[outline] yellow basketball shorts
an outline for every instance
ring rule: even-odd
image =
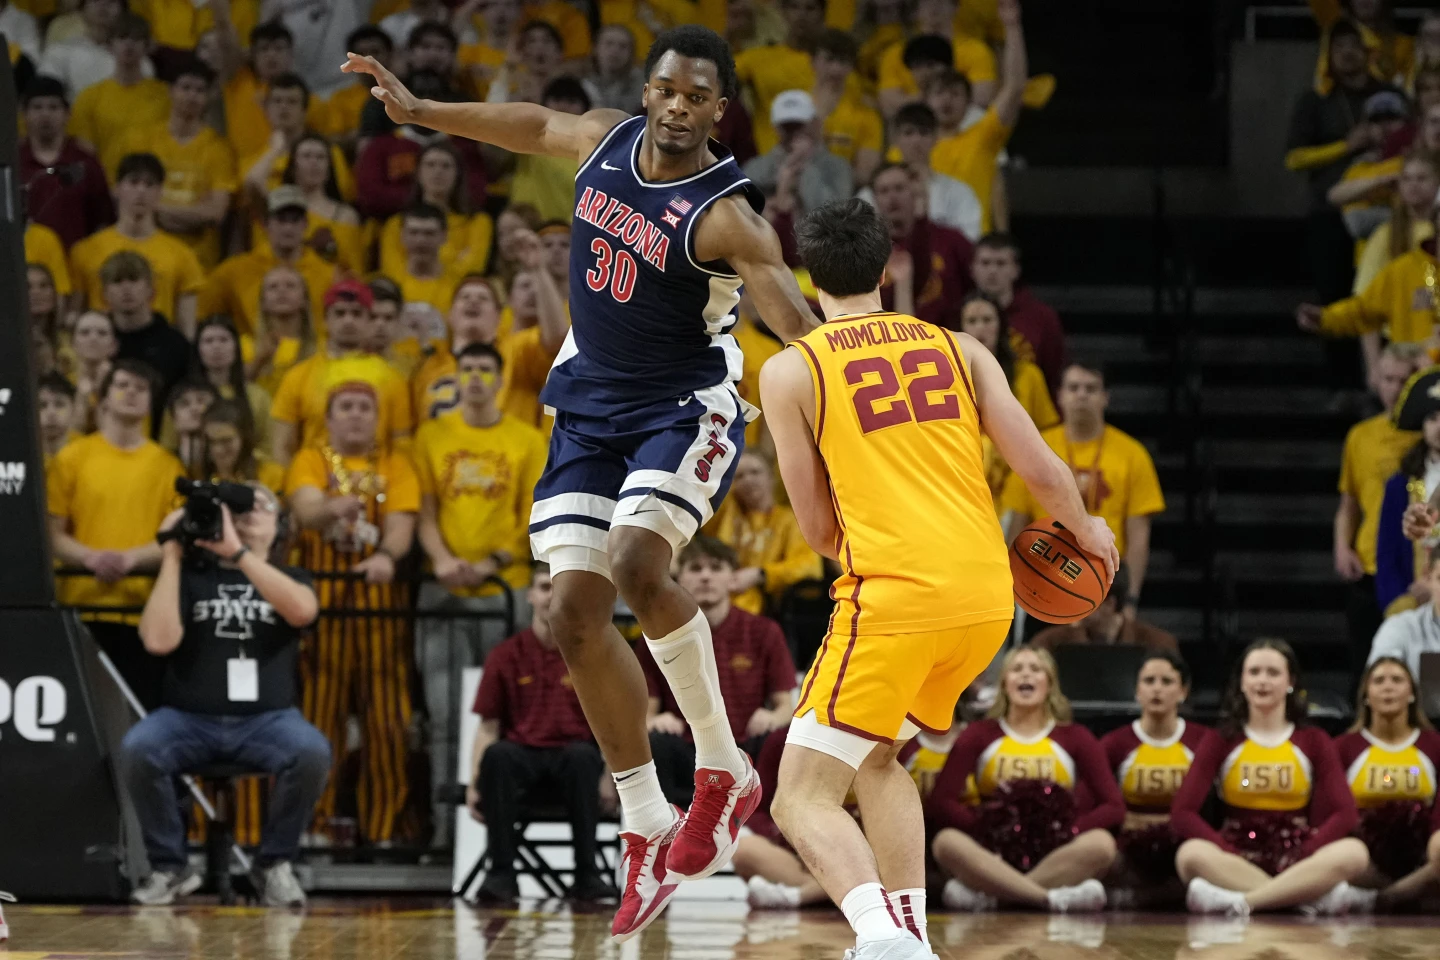
[[[875,635],[829,632],[803,682],[795,717],[800,717],[813,710],[820,724],[880,742],[894,743],[906,718],[923,730],[939,733],[949,730],[960,695],[991,662],[1010,631],[1010,618],[929,632]]]

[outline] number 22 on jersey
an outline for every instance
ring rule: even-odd
[[[858,358],[845,364],[843,374],[847,384],[856,388],[851,397],[863,435],[911,421],[921,423],[933,421],[961,419],[959,396],[954,390],[956,374],[950,357],[935,347],[918,347],[900,354],[897,365],[889,358],[880,355]]]

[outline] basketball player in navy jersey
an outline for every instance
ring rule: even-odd
[[[759,413],[735,392],[743,357],[730,333],[743,283],[767,325],[788,343],[816,324],[781,254],[779,239],[758,211],[761,197],[726,149],[708,136],[737,91],[734,64],[726,41],[707,29],[686,25],[660,35],[647,55],[642,117],[601,109],[577,117],[532,104],[441,103],[415,98],[383,65],[352,53],[342,70],[370,74],[391,119],[486,142],[510,151],[575,158],[579,162],[570,264],[571,332],[555,361],[540,399],[557,412],[547,467],[536,488],[530,530],[534,556],[548,562],[555,582],[550,623],[587,717],[615,778],[624,813],[627,884],[611,930],[618,941],[632,938],[657,917],[681,880],[708,876],[731,859],[739,827],[760,803],[759,778],[731,736],[721,695],[709,627],[693,599],[668,575],[672,556],[713,514],[727,492],[743,445],[745,425]],[[697,751],[694,802],[684,815],[664,800],[647,745],[645,683],[637,660],[611,623],[616,589],[635,613],[694,735]]]

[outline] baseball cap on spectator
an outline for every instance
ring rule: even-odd
[[[1440,412],[1440,366],[1431,366],[1417,373],[1406,383],[1394,408],[1394,418],[1396,427],[1401,430],[1420,431],[1430,413]]]
[[[269,214],[275,214],[287,209],[297,208],[303,211],[308,209],[305,193],[301,187],[289,183],[272,189],[267,196],[267,209]]]
[[[361,281],[351,278],[344,278],[331,285],[325,293],[323,300],[324,306],[328,308],[338,302],[345,301],[358,302],[368,310],[373,306],[373,294],[369,287]]]
[[[782,92],[776,96],[771,105],[771,124],[777,127],[787,123],[808,123],[814,120],[816,113],[813,100],[808,92],[798,89],[790,89]]]
[[[1409,114],[1408,103],[1403,95],[1395,91],[1381,91],[1369,97],[1365,102],[1363,108],[1364,120],[1371,121],[1386,119],[1406,119]]]

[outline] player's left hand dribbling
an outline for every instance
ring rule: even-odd
[[[1081,529],[1073,531],[1079,545],[1089,553],[1100,558],[1106,565],[1108,579],[1112,580],[1119,565],[1119,556],[1114,534],[1103,518],[1090,515]]]

